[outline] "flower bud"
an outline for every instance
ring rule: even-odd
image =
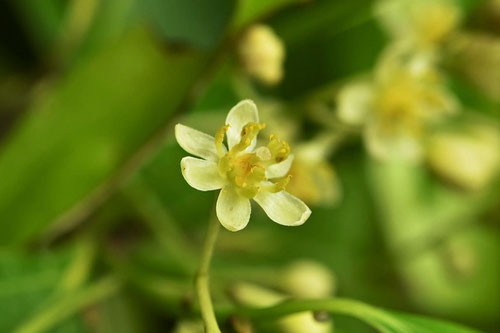
[[[450,132],[438,133],[431,138],[428,148],[428,161],[431,167],[436,173],[459,187],[469,190],[478,190],[488,184],[498,172],[500,165],[500,134],[496,128],[475,125],[466,132]]]
[[[178,323],[175,328],[174,333],[203,333],[204,331],[203,322],[200,320],[183,320]]]
[[[285,269],[283,273],[282,286],[286,291],[295,296],[306,298],[321,298],[330,296],[334,293],[336,286],[336,279],[332,272],[326,267],[316,262],[308,260],[301,260],[292,264]]]
[[[287,299],[288,296],[277,291],[270,289],[251,283],[240,282],[231,287],[232,295],[237,302],[247,305],[257,307],[265,307],[274,305]],[[279,332],[290,333],[301,333],[305,332],[312,333],[323,333],[332,332],[333,323],[330,320],[326,321],[318,321],[314,316],[313,312],[307,311],[286,316],[279,320],[277,324]]]
[[[283,76],[283,64],[285,53],[284,46],[282,42],[269,26],[261,25],[254,25],[247,30],[240,42],[238,48],[240,59],[247,74],[267,85],[273,85],[279,83]]]
[[[308,142],[302,143],[296,146],[295,153],[295,159],[289,172],[292,177],[290,182],[286,190],[310,204],[329,206],[336,204],[340,199],[342,194],[341,185],[335,170],[331,164],[327,159],[328,152],[334,145],[334,137],[326,135],[327,136],[320,136]]]

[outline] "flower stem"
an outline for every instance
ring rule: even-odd
[[[209,274],[210,264],[218,233],[220,228],[219,221],[215,217],[210,219],[209,225],[205,241],[201,260],[195,283],[202,317],[205,325],[205,332],[210,333],[219,333],[221,332],[218,326],[216,319],[210,294],[209,283]]]

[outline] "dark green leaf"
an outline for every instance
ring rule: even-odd
[[[163,52],[145,31],[139,30],[131,33],[125,38],[109,46],[72,70],[34,103],[27,115],[19,124],[0,151],[0,173],[3,179],[0,185],[0,244],[21,242],[35,235],[63,214],[78,205],[89,196],[104,182],[156,131],[164,125],[172,112],[176,110],[204,66],[205,58],[200,55]],[[85,206],[77,208],[84,214],[90,209]]]

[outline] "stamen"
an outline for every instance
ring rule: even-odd
[[[288,176],[282,178],[275,183],[271,185],[263,186],[262,189],[263,190],[273,193],[276,193],[285,190],[286,187],[290,181],[292,177],[292,175],[288,175]]]
[[[241,138],[239,143],[234,146],[231,150],[231,151],[235,152],[239,152],[243,151],[251,145],[251,143],[260,131],[266,127],[266,125],[264,124],[252,122],[247,124],[243,127],[243,128],[241,132]]]
[[[282,161],[286,159],[288,156],[290,152],[290,147],[286,141],[284,140],[280,140],[278,135],[274,134],[270,136],[270,141],[267,147],[270,150],[272,157],[277,163]]]
[[[215,138],[215,143],[217,152],[219,156],[220,157],[224,156],[223,143],[225,135],[230,125],[228,124],[219,129],[216,133]]]

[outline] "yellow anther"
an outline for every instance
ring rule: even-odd
[[[275,162],[280,162],[287,158],[289,154],[290,150],[290,148],[288,144],[285,140],[280,140],[278,136],[274,134],[270,136],[270,141],[267,147],[271,152],[273,158]]]
[[[241,152],[250,146],[252,142],[255,138],[261,129],[265,128],[265,124],[255,123],[248,123],[248,124],[244,126],[241,132],[241,138],[239,143],[233,146],[232,151],[237,152]]]
[[[285,190],[286,187],[290,181],[290,179],[293,177],[290,175],[287,176],[282,178],[272,185],[271,185],[264,187],[263,188],[263,189],[272,193],[276,193]]]

